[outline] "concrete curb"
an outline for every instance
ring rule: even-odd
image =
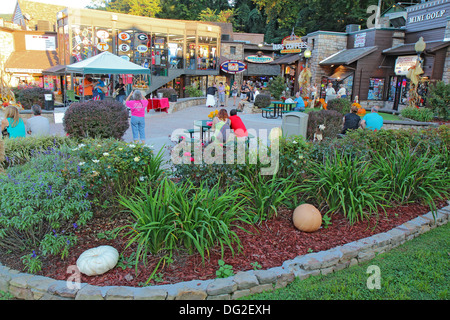
[[[207,280],[196,280],[174,284],[143,287],[111,286],[95,286],[84,283],[71,282],[71,274],[68,274],[67,280],[56,280],[46,277],[23,273],[9,268],[0,264],[0,290],[11,294],[18,299],[31,300],[232,300],[245,296],[284,287],[298,277],[302,280],[315,275],[332,273],[369,260],[374,258],[376,254],[386,252],[434,228],[448,223],[450,216],[450,205],[437,211],[435,219],[431,211],[386,232],[378,234],[331,249],[324,251],[298,256],[294,259],[285,261],[281,266],[263,270],[239,272],[234,276],[227,278]]]

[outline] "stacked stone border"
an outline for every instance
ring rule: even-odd
[[[240,272],[231,277],[207,280],[196,280],[174,284],[143,287],[111,286],[95,286],[84,283],[79,284],[79,288],[71,289],[67,281],[53,279],[41,276],[23,273],[9,268],[0,264],[0,291],[8,292],[18,299],[33,300],[184,300],[232,300],[245,296],[284,287],[298,277],[301,281],[311,276],[328,274],[371,260],[378,254],[386,252],[434,228],[448,223],[450,218],[450,204],[446,207],[438,210],[435,217],[429,212],[390,230],[328,250],[315,253],[305,254],[284,262],[281,266],[263,270],[255,270]]]

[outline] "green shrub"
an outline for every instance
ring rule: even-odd
[[[392,148],[384,155],[376,155],[373,165],[379,172],[380,177],[387,177],[391,197],[391,201],[401,204],[423,200],[429,205],[432,211],[436,211],[435,199],[446,199],[450,194],[450,175],[447,168],[440,168],[441,155],[433,155],[429,152],[419,153],[414,149],[410,147],[397,148]]]
[[[307,136],[308,140],[313,140],[314,134],[320,125],[325,125],[325,129],[323,132],[323,138],[335,138],[342,131],[343,125],[343,115],[337,111],[333,110],[321,110],[309,112],[309,115],[307,129]]]
[[[427,100],[429,105],[435,114],[440,118],[446,120],[450,120],[450,84],[446,84],[442,81],[438,81],[435,85],[430,85],[429,92],[427,96]]]
[[[5,152],[5,156],[3,160],[0,153],[0,167],[8,168],[9,167],[23,164],[29,161],[34,156],[41,153],[64,146],[72,147],[76,145],[76,142],[68,137],[64,136],[29,136],[19,139],[7,139],[3,140]]]
[[[53,150],[45,154],[37,155],[24,165],[9,168],[4,176],[0,177],[0,245],[1,249],[23,252],[40,251],[44,254],[60,254],[64,257],[69,247],[74,244],[72,232],[77,226],[84,225],[92,216],[91,208],[86,186],[80,179],[65,179],[62,172],[68,168],[74,168],[76,164],[72,161],[71,156],[59,150]]]
[[[378,176],[377,168],[365,160],[351,157],[353,156],[341,151],[334,151],[333,155],[329,154],[322,162],[311,161],[307,167],[307,176],[301,183],[301,191],[304,192],[306,198],[317,204],[319,208],[324,208],[326,216],[329,214],[340,213],[344,215],[350,224],[367,219],[373,214],[378,215],[379,211],[386,203],[385,199],[388,191],[388,187],[386,178]]]
[[[281,76],[277,76],[270,80],[269,81],[267,88],[268,90],[274,98],[275,100],[279,100],[286,89],[285,79]]]
[[[260,93],[256,96],[254,101],[254,105],[260,108],[265,108],[269,107],[271,103],[271,99],[270,95]]]
[[[185,92],[188,96],[189,97],[202,97],[204,96],[203,91],[195,87],[191,86],[186,86],[185,88]]]
[[[37,87],[31,87],[29,88],[19,89],[16,96],[16,100],[20,102],[22,105],[24,109],[31,109],[32,105],[37,104],[41,106],[41,108],[44,108],[45,94],[51,94],[54,101],[54,96],[52,91],[43,88]]]
[[[280,149],[279,154],[280,166],[279,170],[278,175],[282,177],[287,177],[295,172],[298,173],[304,170],[304,167],[309,159],[313,146],[313,144],[308,142],[301,136],[294,136],[284,137],[284,136],[280,138]]]
[[[65,113],[63,121],[64,130],[72,137],[79,138],[110,138],[121,139],[126,131],[129,127],[128,112],[124,105],[116,101],[107,101],[109,100],[97,101],[92,100],[90,101],[72,103]]]
[[[93,196],[93,204],[100,207],[97,209],[105,208],[110,214],[118,210],[115,199],[118,193],[125,196],[133,190],[139,180],[149,180],[156,183],[163,174],[162,164],[163,166],[162,150],[155,156],[151,148],[142,144],[127,143],[113,139],[84,139],[76,148],[72,148],[70,152],[77,164],[71,172],[67,172],[68,177],[72,176],[84,180],[89,187],[89,191]]]
[[[434,115],[433,111],[427,108],[408,107],[401,110],[401,116],[414,120],[423,122],[427,122],[433,120],[434,116]]]
[[[343,115],[344,115],[350,112],[351,107],[351,103],[349,99],[341,98],[336,98],[338,99],[333,99],[327,102],[327,110],[334,110],[338,112]]]
[[[120,202],[133,217],[134,222],[130,225],[124,227],[130,237],[128,245],[137,244],[136,259],[136,266],[139,260],[145,262],[149,253],[156,254],[166,250],[170,256],[175,250],[186,249],[190,253],[196,251],[204,258],[214,246],[219,245],[223,254],[226,246],[234,253],[234,246],[240,247],[239,239],[231,227],[239,221],[243,222],[248,221],[241,205],[245,200],[240,196],[241,190],[228,190],[221,192],[217,186],[207,190],[203,185],[197,187],[190,183],[177,184],[168,179],[164,179],[159,185],[155,186],[151,184],[141,183],[134,196],[128,197],[120,196]]]

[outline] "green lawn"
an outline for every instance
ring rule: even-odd
[[[269,292],[241,298],[251,300],[255,299],[260,300],[446,300],[450,299],[450,222],[444,226],[434,229],[386,253],[379,255],[372,260],[368,262],[324,276],[311,277],[302,281],[297,279],[286,287]],[[370,278],[374,273],[367,273],[369,266],[377,266],[380,271],[380,289],[369,289],[367,283],[373,283]]]

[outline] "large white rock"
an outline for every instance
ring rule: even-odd
[[[80,255],[76,263],[79,270],[82,273],[89,276],[100,275],[110,270],[115,267],[118,261],[119,257],[119,253],[114,247],[110,246],[104,245],[87,250]]]

